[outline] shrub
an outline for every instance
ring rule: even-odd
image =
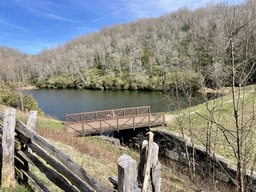
[[[38,105],[36,101],[31,94],[27,94],[29,95],[25,95],[23,98],[24,108],[28,110],[36,110],[38,109]]]
[[[144,75],[138,74],[134,74],[132,78],[131,89],[135,89],[133,90],[140,89],[149,89],[149,76],[145,74]]]
[[[186,91],[191,89],[192,92],[194,92],[202,87],[202,78],[200,74],[191,71],[185,70],[183,71],[173,70],[167,73],[164,80],[165,89],[168,90],[173,90],[177,89],[180,91]]]
[[[19,108],[20,107],[18,94],[10,91],[7,91],[3,93],[1,98],[2,98],[1,100],[2,104],[16,108]]]
[[[116,78],[114,73],[112,72],[111,71],[108,75],[104,76],[103,81],[103,85],[105,89],[113,89],[115,88],[115,84]]]
[[[84,73],[84,78],[85,76],[86,83],[85,87],[87,88],[96,89],[104,89],[103,84],[104,84],[103,79],[104,74],[102,70],[103,69],[93,68],[89,70]]]
[[[149,81],[149,89],[152,90],[162,90],[163,88],[163,78],[161,77],[154,76],[150,78]]]
[[[46,82],[46,80],[41,77],[40,77],[33,79],[31,82],[36,86],[40,88],[46,88],[47,87]]]
[[[21,103],[23,100],[23,104],[24,110],[29,110],[27,111],[33,110],[37,110],[39,114],[44,114],[42,110],[38,108],[38,105],[36,101],[31,94],[24,95],[17,92],[11,91],[5,91],[0,94],[0,103],[4,105],[5,105],[21,110],[22,103]],[[20,99],[21,95],[24,98]]]

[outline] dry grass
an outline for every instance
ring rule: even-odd
[[[99,137],[74,137],[61,131],[42,128],[39,128],[37,132],[44,137],[48,139],[59,149],[69,156],[73,160],[79,164],[91,175],[110,187],[113,185],[108,181],[108,177],[112,175],[117,175],[117,162],[119,157],[124,153],[129,155],[134,158],[138,163],[139,159],[139,155],[138,153],[127,148],[121,147],[117,147],[107,141],[104,140]],[[178,177],[173,173],[172,169],[162,164],[162,192],[180,192],[184,191],[189,192],[197,191],[195,186],[188,180]],[[186,184],[191,183],[188,185]]]
[[[192,136],[196,144],[202,145],[206,145],[207,134],[207,130],[210,131],[211,135],[210,139],[211,143],[211,149],[215,151],[216,153],[221,155],[230,160],[234,163],[236,163],[236,159],[232,149],[232,147],[236,145],[236,137],[233,136],[235,132],[235,123],[233,106],[232,99],[232,95],[231,94],[209,101],[208,106],[209,110],[207,110],[205,103],[184,110],[173,112],[173,114],[169,114],[167,119],[171,120],[167,129],[177,132],[180,132],[184,131],[185,135],[191,137],[190,126],[192,130]],[[256,152],[255,148],[256,134],[255,125],[256,97],[256,92],[253,86],[248,86],[244,88],[244,92],[241,97],[243,96],[244,102],[239,107],[239,125],[241,129],[245,133],[248,129],[248,134],[244,140],[244,145],[247,149],[251,148],[250,153],[246,152],[243,155],[249,159],[253,160],[253,157]],[[210,122],[214,119],[213,123],[211,125]],[[227,138],[229,139],[230,143],[227,142]]]
[[[84,138],[82,137],[74,137],[71,135],[67,134],[62,131],[46,129],[40,129],[40,127],[37,131],[39,134],[48,139],[59,149],[69,156],[73,160],[79,164],[90,174],[109,186],[112,187],[110,182],[108,180],[108,176],[117,175],[117,161],[120,155],[124,153],[128,154],[134,158],[134,159],[138,159],[138,156],[136,152],[133,152],[127,149],[114,147],[113,145],[97,137]]]
[[[112,175],[117,175],[117,162],[119,157],[123,154],[128,154],[138,162],[139,160],[139,155],[138,153],[127,148],[121,147],[117,147],[107,141],[104,140],[99,137],[73,137],[72,135],[64,133],[64,127],[63,123],[55,119],[50,118],[38,117],[37,120],[37,132],[42,136],[48,140],[55,146],[70,157],[84,168],[87,173],[96,178],[102,182],[112,188],[112,184],[108,181],[108,177]],[[195,185],[191,183],[188,179],[177,176],[172,169],[162,164],[162,187],[161,191],[166,192],[190,192],[197,191]],[[47,187],[53,191],[57,191],[56,187],[48,180],[43,177],[40,179]],[[28,114],[17,111],[17,117],[26,123],[28,118]],[[33,168],[33,172],[38,176],[40,175],[39,171]],[[3,112],[6,107],[4,106],[0,106],[0,111]]]

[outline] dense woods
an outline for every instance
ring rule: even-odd
[[[204,86],[215,88],[223,86],[230,86],[233,82],[232,78],[231,51],[235,50],[236,54],[237,74],[243,76],[252,70],[255,61],[256,45],[255,41],[256,35],[255,30],[255,1],[246,1],[240,5],[220,4],[209,5],[196,10],[182,9],[158,18],[146,19],[123,25],[116,25],[112,27],[105,27],[98,32],[82,36],[54,49],[44,51],[37,55],[26,55],[16,50],[0,46],[0,81],[5,84],[22,83],[29,81],[40,87],[55,88],[67,88],[114,89],[138,89],[157,90],[188,89],[197,90]],[[247,84],[255,83],[256,79],[255,70],[247,79]],[[231,35],[234,41],[232,50],[229,45]],[[239,77],[235,82],[239,85]]]

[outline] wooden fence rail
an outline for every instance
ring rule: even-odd
[[[1,134],[0,137],[2,141],[2,163],[6,165],[2,167],[2,186],[9,187],[15,187],[13,183],[14,174],[9,170],[15,170],[15,177],[20,181],[31,186],[38,191],[49,191],[29,169],[29,164],[38,168],[41,172],[47,178],[62,190],[74,192],[80,191],[85,192],[95,191],[100,192],[110,192],[111,190],[106,186],[88,174],[80,165],[73,161],[66,155],[59,150],[34,131],[27,128],[30,127],[35,128],[35,119],[36,113],[31,111],[27,126],[22,122],[18,120],[15,120],[15,111],[12,109],[7,109],[4,114],[0,113],[0,130]],[[8,148],[9,153],[5,155],[5,153]],[[8,171],[8,178],[6,175],[5,171]],[[14,159],[14,167],[11,160]],[[10,129],[10,127],[15,127],[15,133],[14,128]],[[10,168],[5,169],[5,167],[12,167]],[[15,150],[13,150],[13,146],[15,146]],[[12,154],[15,154],[14,158]]]

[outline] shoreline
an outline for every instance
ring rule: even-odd
[[[27,85],[29,86],[23,86],[19,88],[13,88],[16,90],[31,90],[40,89],[38,87],[31,85]]]

